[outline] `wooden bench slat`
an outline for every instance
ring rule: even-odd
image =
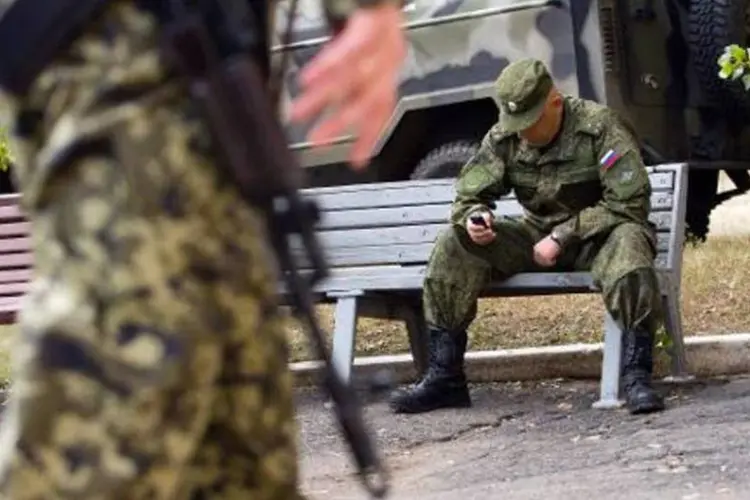
[[[25,294],[29,290],[30,282],[17,282],[13,283],[4,283],[0,284],[0,297],[17,296]]]
[[[421,289],[423,283],[425,266],[409,266],[396,271],[383,269],[377,272],[348,275],[348,273],[334,273],[322,289],[327,293],[334,293],[338,291],[347,291],[360,289],[372,291],[415,291]],[[577,273],[520,273],[503,282],[492,282],[486,289],[505,289],[566,288],[591,289],[593,284],[589,273],[579,272]]]
[[[406,266],[385,266],[356,269],[352,268],[332,270],[330,277],[314,290],[318,293],[331,294],[361,290],[373,292],[411,292],[420,290],[423,283],[426,266],[422,265]],[[578,291],[590,291],[594,290],[593,280],[589,272],[574,272],[558,273],[540,272],[538,273],[520,273],[505,281],[490,283],[485,290],[503,291],[517,290],[519,296],[528,293],[539,290]],[[280,292],[285,294],[285,286],[280,284]],[[664,271],[661,267],[656,270],[661,276]]]
[[[420,181],[420,186],[415,186],[414,182],[395,185],[391,183],[369,184],[353,186],[348,189],[315,188],[303,190],[303,194],[313,197],[317,202],[322,210],[345,210],[361,208],[381,208],[398,206],[421,205],[435,203],[447,203],[453,200],[455,192],[451,180],[440,179],[431,181]],[[653,192],[672,190],[674,183],[674,172],[660,172],[649,174]],[[512,195],[505,199],[514,199]]]
[[[8,269],[22,267],[30,267],[33,263],[33,254],[29,252],[30,253],[20,253],[0,255],[0,269]]]
[[[12,236],[28,236],[31,232],[31,226],[29,222],[18,222],[14,223],[0,224],[0,238]]]
[[[7,283],[30,281],[33,276],[33,269],[17,269],[15,270],[0,270],[0,284]],[[0,256],[0,264],[2,261],[2,256]]]
[[[406,188],[413,187],[413,181],[409,180],[403,181],[394,181],[386,183],[369,183],[313,188],[308,190],[321,194],[341,193],[354,191],[371,190],[375,191],[379,190],[381,186],[385,186],[395,188]],[[673,177],[665,177],[669,182],[669,186],[674,186],[674,167],[678,164],[661,164],[646,167],[650,177],[656,174],[666,174]],[[445,179],[431,179],[429,180],[437,185],[441,184],[452,185],[456,180],[449,178]],[[656,178],[660,185],[665,186],[663,177]]]
[[[0,297],[0,310],[16,310],[19,306],[20,302],[22,298],[21,296],[17,296],[13,297]]]
[[[383,208],[366,208],[341,211],[322,211],[321,219],[316,227],[317,231],[333,229],[377,227],[386,226],[420,225],[447,221],[450,215],[450,200],[442,203],[435,203],[427,205]],[[515,217],[523,215],[523,207],[515,200],[500,200],[497,204],[494,214]],[[671,193],[656,193],[651,196],[652,212],[668,212],[672,209],[673,199]]]
[[[5,223],[12,220],[25,221],[25,216],[18,205],[0,205],[0,222]]]
[[[0,195],[0,206],[15,205],[20,205],[21,196],[17,193],[8,194]]]
[[[384,263],[406,264],[415,263],[426,263],[431,252],[434,247],[434,241],[427,236],[423,242],[397,243],[392,242],[366,246],[348,246],[331,244],[332,242],[324,238],[322,242],[330,268],[338,267],[376,265]],[[669,233],[657,233],[657,247],[660,252],[667,252],[669,245]],[[388,241],[392,234],[385,234],[386,230],[382,230],[384,234],[382,234],[384,240]],[[394,233],[400,228],[392,228]],[[443,226],[433,226],[439,229]]]
[[[361,229],[352,229],[320,232],[319,237],[323,245],[330,251],[334,249],[351,247],[356,248],[381,246],[385,247],[397,244],[416,244],[434,241],[440,231],[447,227],[447,223],[434,223],[411,226],[401,226]],[[657,225],[657,232],[668,232],[671,220],[669,212],[657,212],[651,214],[650,219]],[[297,238],[290,238],[292,248],[298,248]]]
[[[354,248],[336,250],[327,254],[328,262],[331,269],[342,268],[347,268],[351,266],[376,266],[394,263],[404,265],[426,264],[429,254],[434,245],[427,243],[419,245],[404,245],[389,253],[385,253],[382,247],[378,248],[364,249],[359,250]],[[659,267],[666,267],[669,255],[668,250],[664,249],[658,253],[655,262]],[[301,269],[306,269],[307,263],[304,259],[300,259],[299,265]]]
[[[310,193],[316,196],[321,195],[367,191],[377,191],[384,187],[395,189],[401,189],[414,187],[414,180],[405,180],[403,181],[375,182],[367,183],[359,183],[346,185],[308,188],[303,190],[304,193]],[[421,180],[420,182],[426,182],[432,185],[437,186],[443,185],[447,186],[451,186],[456,183],[454,178],[438,178],[434,179]]]
[[[0,260],[6,254],[18,252],[31,252],[32,239],[27,236],[25,237],[5,238],[0,240]]]

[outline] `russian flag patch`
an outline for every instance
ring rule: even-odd
[[[600,164],[604,170],[611,168],[622,156],[611,148],[606,154],[604,154],[600,160]]]

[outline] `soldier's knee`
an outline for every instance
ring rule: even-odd
[[[451,258],[458,258],[460,253],[465,250],[461,244],[459,230],[452,226],[442,229],[436,239],[434,244],[434,248],[431,256],[431,260],[438,256],[444,259]]]
[[[619,276],[615,282],[611,285],[611,289],[621,290],[628,293],[643,290],[647,290],[651,292],[658,292],[658,278],[653,267],[648,266],[644,267],[637,267],[632,269],[628,269]]]
[[[655,249],[655,243],[652,232],[641,224],[628,222],[619,225],[613,229],[608,238],[607,244],[618,249],[615,253],[624,254],[643,254],[649,257],[653,257],[653,253]]]
[[[433,278],[437,276],[448,278],[454,276],[458,279],[463,276],[478,272],[483,273],[489,270],[489,264],[479,257],[473,254],[466,248],[467,242],[463,241],[466,237],[460,233],[459,229],[452,226],[441,231],[436,240],[429,258],[426,275]]]
[[[607,308],[616,319],[620,319],[626,329],[643,327],[652,332],[661,320],[661,307],[658,277],[652,267],[641,267],[627,272],[611,284],[603,289],[604,298]]]
[[[610,234],[594,260],[591,271],[595,278],[600,282],[603,289],[611,288],[625,276],[642,269],[651,269],[638,274],[653,275],[655,251],[655,244],[652,233],[646,228],[637,224],[628,223],[617,226]]]

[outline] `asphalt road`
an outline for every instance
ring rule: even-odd
[[[575,500],[643,500],[750,499],[750,377],[722,380],[702,381],[683,386],[661,386],[668,399],[668,410],[657,415],[634,417],[622,410],[606,411],[591,409],[598,385],[591,382],[552,382],[532,384],[501,384],[473,387],[474,407],[469,410],[450,410],[415,416],[393,416],[383,402],[369,401],[366,407],[366,418],[377,437],[393,476],[391,499],[469,500],[516,499]],[[301,431],[302,472],[305,491],[311,500],[356,500],[368,498],[352,475],[353,469],[329,410],[318,396],[307,391],[299,394],[298,408]]]

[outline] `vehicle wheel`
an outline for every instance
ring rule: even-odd
[[[719,170],[704,170],[696,169],[689,172],[688,181],[688,202],[686,210],[686,223],[688,232],[694,238],[700,241],[706,241],[710,225],[710,216],[713,209],[716,205],[716,195],[718,187]]]
[[[457,177],[461,169],[478,151],[480,144],[478,141],[466,140],[460,140],[445,143],[433,149],[420,161],[411,175],[411,179],[453,178]]]
[[[725,171],[729,178],[733,182],[737,189],[737,190],[745,192],[750,190],[750,173],[746,170],[730,170]]]
[[[746,111],[750,110],[750,100],[741,82],[735,81],[729,82],[719,78],[717,60],[727,45],[734,44],[747,45],[750,40],[750,0],[692,0],[689,15],[689,28],[688,41],[698,79],[709,105],[718,106],[726,110],[742,109]]]

